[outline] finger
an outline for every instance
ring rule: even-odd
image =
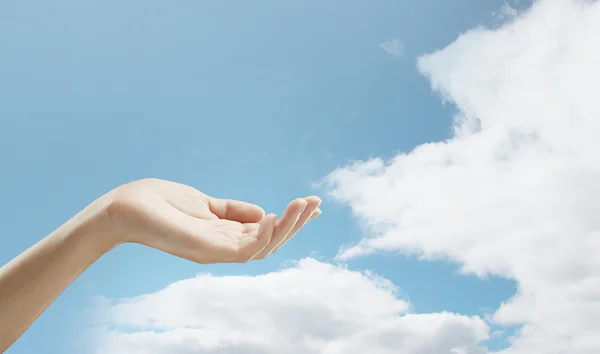
[[[286,237],[291,231],[308,204],[303,198],[298,198],[289,204],[275,227],[274,233],[270,243],[260,254],[256,256],[256,259],[262,259],[272,252],[273,249],[277,247],[280,243],[284,241]]]
[[[321,216],[322,210],[319,208],[317,208],[313,213],[311,216],[312,217],[308,220],[309,222],[313,220],[319,216],[320,214]]]
[[[296,235],[299,230],[308,222],[313,218],[316,211],[319,210],[320,215],[320,209],[317,209],[321,203],[320,198],[314,196],[305,198],[307,205],[304,211],[298,219],[296,223],[290,232],[286,236],[271,252],[275,252],[279,250],[283,244],[284,244]]]
[[[260,228],[260,220],[259,223],[250,223],[240,224],[242,228],[242,232],[245,234],[248,234],[254,232],[258,232]]]
[[[224,199],[220,199],[209,197],[208,201],[211,212],[221,219],[226,219],[243,223],[255,223],[260,221],[264,217],[265,213],[263,209],[257,205],[237,200]]]
[[[251,231],[240,238],[239,250],[238,251],[239,254],[237,258],[238,262],[247,262],[253,259],[265,249],[270,243],[272,239],[277,220],[277,216],[274,214],[269,214],[259,221],[257,231]]]

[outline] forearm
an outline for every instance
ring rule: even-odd
[[[106,230],[99,226],[104,216],[108,201],[104,197],[97,200],[42,240],[25,251],[0,269],[0,352],[4,352],[78,276],[94,262],[116,245]]]

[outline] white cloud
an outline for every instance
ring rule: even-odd
[[[387,280],[369,273],[360,273],[307,258],[301,261],[294,267],[256,277],[203,275],[174,283],[155,293],[120,301],[106,307],[103,320],[113,328],[99,334],[96,353],[127,354],[138,353],[151,354],[176,353],[239,353],[340,354],[344,353],[401,354],[435,354],[452,353],[485,354],[486,349],[478,346],[478,342],[488,338],[488,327],[481,318],[462,316],[449,313],[429,314],[410,314],[408,303],[397,297],[395,287]]]
[[[381,48],[386,52],[392,56],[398,58],[404,55],[404,46],[403,42],[398,39],[393,39],[380,44]]]
[[[496,274],[515,279],[519,286],[519,292],[497,310],[493,319],[500,324],[525,324],[506,353],[541,354],[559,353],[582,354],[600,353],[600,159],[597,155],[600,150],[600,39],[600,1],[541,0],[508,24],[493,30],[479,28],[464,34],[448,47],[419,59],[419,68],[445,100],[454,102],[459,109],[454,128],[455,136],[447,141],[422,145],[389,161],[378,159],[360,162],[337,170],[328,177],[334,197],[351,205],[354,214],[367,225],[372,235],[340,253],[342,259],[383,251],[409,251],[428,259],[441,258],[459,262],[465,271],[479,275]]]
[[[492,13],[492,17],[493,15],[495,21],[499,21],[500,23],[504,23],[508,20],[510,20],[516,18],[519,12],[518,10],[509,3],[505,2],[502,6],[499,11],[495,12]]]

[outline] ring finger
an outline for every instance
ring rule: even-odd
[[[268,246],[259,253],[254,259],[263,259],[268,255],[279,245],[284,242],[287,236],[292,230],[307,207],[308,203],[304,198],[298,198],[290,203],[287,207],[279,221],[277,222],[271,241]]]

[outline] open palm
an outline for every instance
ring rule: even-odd
[[[274,214],[265,215],[263,209],[256,205],[240,201],[213,198],[189,186],[159,179],[144,179],[124,185],[113,191],[113,205],[111,220],[121,232],[123,242],[134,242],[143,244],[198,263],[246,262],[256,259],[262,259],[278,249],[287,241],[296,234],[301,227],[321,213],[319,206],[321,200],[314,196],[294,200],[289,204],[279,220]]]

